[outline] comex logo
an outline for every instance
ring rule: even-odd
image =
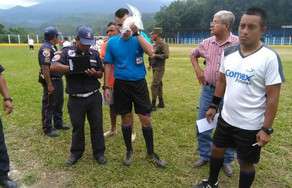
[[[235,81],[240,82],[246,84],[250,84],[251,79],[254,75],[255,74],[249,75],[242,73],[233,71],[228,69],[227,71],[226,69],[225,75],[228,77],[235,79]]]

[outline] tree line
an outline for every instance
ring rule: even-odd
[[[234,29],[237,29],[240,17],[245,10],[251,7],[258,7],[262,8],[266,10],[268,19],[267,21],[268,25],[268,29],[279,29],[283,25],[292,25],[292,0],[176,0],[169,5],[162,7],[160,11],[155,14],[155,25],[163,28],[164,33],[168,35],[180,32],[208,31],[210,22],[214,14],[215,13],[220,10],[227,10],[231,11],[235,14],[236,18]]]

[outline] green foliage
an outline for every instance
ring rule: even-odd
[[[292,24],[291,20],[292,16],[292,1],[288,0],[222,0],[176,0],[168,6],[162,7],[160,11],[156,13],[155,17],[156,25],[163,27],[165,33],[172,33],[182,31],[204,31],[208,30],[210,21],[211,21],[213,16],[217,11],[225,9],[231,11],[235,14],[236,18],[236,22],[234,28],[237,28],[239,21],[240,17],[245,10],[251,7],[256,6],[265,9],[267,13],[268,17],[268,24],[269,28],[278,28],[282,25]]]

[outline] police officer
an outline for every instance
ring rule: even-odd
[[[102,109],[102,98],[99,90],[100,84],[98,79],[102,77],[102,64],[97,51],[89,47],[95,43],[92,29],[87,26],[81,26],[77,28],[76,45],[63,49],[61,54],[56,54],[52,62],[51,71],[56,72],[65,73],[67,84],[66,92],[69,94],[68,107],[69,114],[73,128],[72,133],[71,154],[69,158],[66,162],[67,165],[73,165],[81,158],[85,148],[84,127],[85,119],[86,115],[90,126],[93,155],[99,164],[105,164],[106,160],[104,156],[105,146],[103,132]]]
[[[163,85],[162,80],[165,70],[165,62],[166,60],[169,56],[169,48],[167,44],[165,43],[161,37],[161,28],[156,28],[155,27],[151,33],[151,39],[154,43],[153,50],[154,48],[154,52],[153,57],[149,58],[150,66],[152,68],[153,74],[153,78],[151,86],[152,100],[152,111],[156,111],[156,102],[157,96],[159,101],[157,108],[164,108],[163,91]]]
[[[50,73],[49,67],[52,59],[55,53],[57,53],[57,49],[56,45],[59,42],[58,37],[58,32],[56,28],[50,26],[45,29],[44,34],[45,41],[40,48],[38,56],[39,64],[41,69],[39,76],[39,81],[43,87],[42,110],[42,122],[43,130],[46,135],[50,137],[54,137],[58,136],[58,131],[55,129],[59,129],[66,130],[70,128],[63,125],[63,113],[62,113],[64,98],[64,91],[62,78],[62,74],[58,73]],[[52,119],[54,122],[54,129],[52,126]]]
[[[16,182],[15,182],[8,177],[9,167],[9,157],[8,155],[4,137],[3,128],[1,120],[0,121],[0,186],[2,186],[6,188],[16,188],[17,186]],[[3,76],[2,75],[2,71],[3,73],[4,69],[0,64],[0,92],[3,97],[3,101],[4,111],[7,113],[5,114],[10,114],[12,111],[13,110],[12,99],[9,94],[6,82]]]

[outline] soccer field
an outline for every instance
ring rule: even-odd
[[[197,157],[194,123],[196,118],[200,87],[195,77],[189,58],[189,53],[193,46],[171,46],[170,53],[170,58],[167,62],[164,80],[164,90],[166,109],[160,109],[152,114],[154,130],[155,150],[160,156],[168,162],[168,167],[164,169],[158,169],[145,160],[146,150],[142,133],[137,117],[134,124],[137,137],[133,145],[134,149],[134,162],[129,168],[122,165],[125,149],[120,128],[117,136],[106,139],[106,157],[108,162],[105,166],[101,166],[96,163],[92,156],[88,124],[86,124],[86,150],[81,160],[73,167],[66,167],[64,163],[68,156],[71,139],[71,131],[61,132],[61,136],[53,139],[44,136],[41,127],[41,100],[42,90],[41,85],[37,82],[39,68],[37,60],[37,49],[33,52],[24,47],[0,46],[0,63],[7,69],[3,74],[7,80],[14,103],[14,113],[9,116],[5,116],[2,109],[1,116],[5,129],[5,135],[12,168],[11,175],[19,182],[26,187],[56,188],[61,187],[148,187],[166,188],[171,187],[189,187],[193,184],[208,176],[208,166],[198,169],[193,169],[193,164]],[[257,173],[253,188],[279,188],[292,187],[292,72],[292,47],[272,47],[278,51],[282,60],[286,81],[282,88],[279,109],[274,124],[275,131],[269,144],[262,149],[261,161],[257,166]],[[235,161],[233,166],[235,173],[233,177],[229,178],[222,173],[220,175],[220,187],[227,188],[234,188],[238,186],[239,167]],[[104,105],[104,130],[108,130],[110,126],[109,122],[108,107]],[[64,110],[65,123],[69,123],[67,108],[67,95]],[[147,73],[148,85],[150,85],[152,73]]]

